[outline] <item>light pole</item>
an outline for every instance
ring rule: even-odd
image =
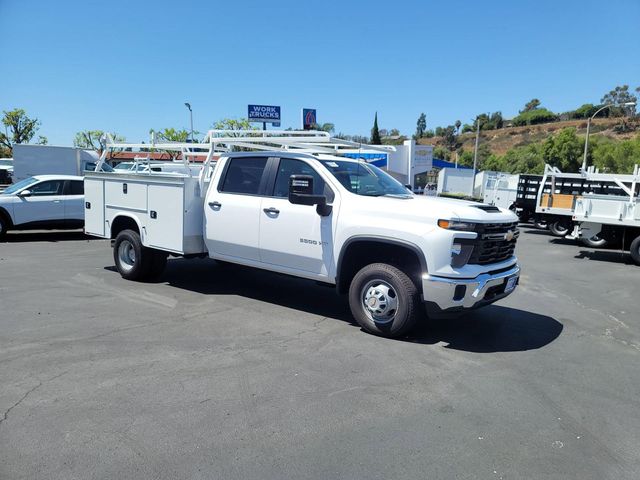
[[[474,152],[473,171],[473,175],[471,185],[471,197],[473,197],[474,192],[475,182],[477,163],[478,148],[479,144],[480,126],[479,115],[476,119],[477,126],[475,144]]]
[[[611,103],[606,105],[605,105],[600,108],[588,119],[584,150],[582,169],[583,172],[586,172],[587,166],[587,162],[588,146],[591,122],[598,113],[602,111],[616,105]],[[621,105],[625,106],[634,106],[637,104],[634,102],[627,102]]]
[[[193,121],[193,117],[192,110],[190,103],[186,102],[184,104],[188,109],[190,113],[190,121],[191,131],[190,129],[191,135],[191,141],[193,144],[194,140]]]

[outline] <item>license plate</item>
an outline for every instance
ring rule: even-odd
[[[515,289],[518,279],[518,277],[511,277],[507,279],[506,286],[504,291],[507,293],[512,291]]]

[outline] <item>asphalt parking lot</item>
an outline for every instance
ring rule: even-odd
[[[368,335],[351,323],[347,303],[328,288],[304,281],[241,268],[220,267],[208,260],[171,260],[162,281],[150,284],[126,282],[115,272],[108,241],[87,239],[78,233],[12,234],[0,247],[0,479],[186,478],[219,479],[415,479],[419,478],[472,479],[636,479],[640,477],[640,327],[638,291],[640,269],[618,252],[593,250],[525,227],[517,251],[524,269],[521,284],[511,297],[461,319],[423,327],[406,341],[389,340]]]

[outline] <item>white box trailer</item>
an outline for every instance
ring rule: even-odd
[[[82,175],[88,170],[94,170],[99,160],[97,152],[78,148],[42,145],[16,144],[13,148],[13,178],[15,182],[37,175],[51,174],[74,175]],[[110,169],[107,164],[106,169]]]
[[[512,207],[516,199],[519,175],[504,172],[490,171],[482,171],[477,174],[475,180],[474,193],[474,197],[480,199],[487,204],[508,209]]]
[[[472,192],[473,180],[473,170],[469,169],[443,168],[438,174],[438,180],[437,191],[438,195],[444,194],[469,196]]]

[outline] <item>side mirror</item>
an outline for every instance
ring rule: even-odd
[[[327,200],[325,195],[314,195],[314,178],[310,175],[291,175],[289,181],[289,202],[293,204],[308,205],[317,205],[316,211],[320,216],[327,216],[332,212],[332,207],[327,204]]]
[[[25,189],[18,193],[18,196],[23,197],[30,197],[32,194],[31,190],[27,189]]]

